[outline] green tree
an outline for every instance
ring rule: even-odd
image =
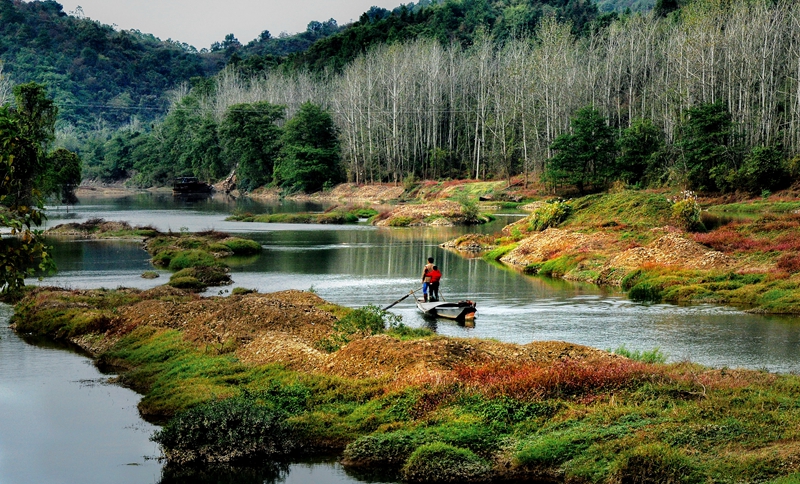
[[[657,0],[654,8],[654,12],[656,16],[661,17],[665,17],[674,11],[679,9],[680,5],[678,0]]]
[[[664,132],[649,119],[638,119],[622,132],[617,144],[619,155],[616,160],[616,174],[627,183],[635,185],[644,183],[648,174],[654,172],[658,153],[663,149],[665,142]]]
[[[731,177],[731,173],[735,173],[735,169],[731,168],[732,160],[732,154],[729,148],[729,139],[733,123],[730,114],[722,103],[697,105],[684,111],[685,121],[681,127],[677,146],[681,153],[685,175],[690,188],[696,190],[712,190],[716,188],[724,189]]]
[[[240,188],[249,191],[272,181],[274,163],[278,156],[280,148],[281,129],[276,123],[285,117],[285,107],[264,102],[257,102],[250,104],[237,104],[229,107],[219,128],[220,141],[223,147],[223,154],[232,166],[237,166],[237,177]]]
[[[291,191],[303,191],[309,193],[321,190],[324,186],[340,182],[342,178],[340,163],[340,149],[335,126],[331,115],[316,104],[308,102],[303,104],[295,116],[285,124],[282,140],[281,153],[274,172],[275,182],[284,189]]]
[[[45,195],[56,195],[62,203],[75,204],[77,200],[74,192],[76,187],[80,184],[81,178],[81,158],[75,153],[63,148],[58,148],[47,155],[45,175],[44,182],[42,190]]]
[[[761,194],[764,190],[771,191],[783,188],[789,184],[791,180],[788,172],[783,163],[783,155],[777,148],[760,146],[754,148],[744,160],[738,172],[738,181],[737,186],[742,188],[753,194]]]
[[[554,140],[550,148],[557,152],[547,163],[544,175],[545,181],[555,184],[573,184],[582,194],[589,185],[596,189],[605,184],[615,173],[613,163],[615,152],[615,142],[613,129],[609,127],[604,117],[594,107],[586,107],[579,110],[571,120],[572,133],[563,134]]]
[[[6,106],[0,107],[0,227],[10,228],[10,235],[0,237],[0,292],[15,291],[22,287],[26,276],[32,274],[37,267],[44,270],[53,267],[52,260],[39,232],[35,230],[46,219],[42,210],[44,193],[39,187],[47,184],[47,158],[45,154],[45,143],[52,139],[57,108],[44,94],[44,87],[33,83],[14,87],[16,109]]]

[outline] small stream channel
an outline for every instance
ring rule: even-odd
[[[345,226],[227,223],[223,219],[235,210],[258,212],[322,210],[321,204],[264,203],[220,198],[189,201],[145,193],[114,199],[85,199],[76,208],[50,210],[50,225],[98,217],[157,227],[161,230],[218,230],[240,233],[259,241],[265,249],[261,255],[232,261],[234,286],[210,289],[207,294],[224,294],[238,286],[269,292],[288,289],[313,290],[328,301],[352,307],[389,304],[417,287],[423,259],[432,254],[445,273],[441,290],[448,300],[468,298],[478,302],[478,315],[473,326],[422,317],[409,299],[392,308],[409,326],[428,327],[448,336],[491,338],[520,344],[538,340],[563,340],[605,349],[649,350],[659,347],[671,361],[689,360],[715,367],[741,367],[781,372],[800,372],[800,318],[754,315],[735,309],[709,305],[698,306],[648,305],[634,303],[614,290],[556,280],[529,277],[476,259],[467,259],[439,248],[438,244],[468,231],[494,232],[520,215],[500,216],[492,226],[461,228],[377,228],[365,225]],[[139,395],[108,382],[87,357],[40,342],[30,345],[6,328],[10,307],[0,307],[0,484],[46,482],[176,483],[181,482],[282,483],[329,483],[380,482],[379,477],[348,474],[332,459],[210,474],[187,469],[163,475],[157,448],[148,438],[156,428],[140,419],[135,408]],[[51,240],[59,273],[41,283],[72,288],[150,287],[167,282],[168,272],[154,280],[141,279],[141,273],[152,269],[138,241]]]

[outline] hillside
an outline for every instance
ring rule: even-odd
[[[571,22],[575,33],[583,32],[599,19],[608,19],[599,15],[598,9],[592,0],[531,0],[524,2],[505,0],[493,2],[486,0],[446,0],[439,3],[403,6],[391,12],[375,7],[361,15],[359,20],[338,33],[314,43],[309,49],[289,56],[288,61],[293,67],[314,70],[329,68],[340,70],[357,57],[376,45],[397,43],[418,38],[429,38],[437,40],[445,46],[453,42],[469,47],[477,37],[490,37],[498,41],[530,34],[545,16],[554,16],[560,20]]]
[[[273,37],[266,31],[257,39],[243,45],[231,35],[221,42],[213,44],[211,51],[197,51],[194,47],[171,40],[163,41],[151,35],[135,30],[116,30],[112,27],[82,16],[81,11],[69,16],[61,5],[53,0],[40,1],[0,0],[0,61],[3,65],[3,72],[14,83],[34,81],[45,85],[60,109],[60,120],[85,128],[94,128],[100,120],[114,127],[129,122],[132,116],[148,121],[165,113],[169,105],[167,92],[192,78],[213,76],[229,62],[243,57],[262,56],[282,56],[308,48],[313,42],[340,30],[335,21],[311,22],[307,31],[296,35]]]

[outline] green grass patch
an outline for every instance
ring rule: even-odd
[[[483,259],[489,261],[498,261],[502,257],[516,248],[520,244],[516,243],[512,243],[510,244],[504,245],[491,250],[486,253],[482,256]]]
[[[403,216],[396,216],[398,217],[393,217],[389,220],[388,225],[392,227],[406,227],[411,225],[411,224],[415,220],[411,217]]]
[[[617,193],[597,194],[587,196],[571,201],[572,211],[564,226],[587,226],[600,228],[617,227],[625,226],[646,229],[662,226],[669,224],[672,216],[672,205],[664,195],[640,191],[625,190]]]
[[[614,353],[636,361],[641,361],[647,363],[665,363],[668,357],[657,347],[652,350],[647,350],[643,351],[637,350],[630,350],[623,345],[612,351]],[[606,351],[612,352],[610,349]]]
[[[221,462],[278,457],[308,452],[344,451],[345,465],[400,469],[406,481],[463,481],[558,475],[568,482],[797,482],[795,458],[800,448],[800,375],[706,368],[688,363],[664,364],[661,351],[639,352],[617,349],[636,361],[617,359],[586,364],[564,361],[555,364],[511,362],[455,367],[432,378],[425,374],[401,384],[395,379],[350,378],[315,372],[297,372],[277,364],[247,365],[236,359],[235,342],[200,343],[181,331],[143,324],[106,333],[109,326],[86,324],[83,315],[93,313],[114,320],[115,310],[142,300],[140,291],[62,291],[47,297],[48,289],[33,289],[16,308],[14,319],[19,331],[63,337],[84,336],[101,339],[113,334],[113,346],[101,355],[99,365],[118,368],[121,382],[145,394],[139,406],[144,416],[172,418],[155,437],[172,462]],[[388,332],[394,338],[428,337],[387,321],[377,308],[341,309],[337,333],[345,338]],[[744,289],[736,283],[772,284],[775,291],[786,290],[786,281],[727,273],[709,275],[688,271],[679,275],[694,285],[715,284],[735,293]],[[644,271],[636,277],[640,281],[665,275]]]
[[[478,456],[469,450],[440,442],[435,442],[418,447],[411,455],[402,470],[403,479],[410,482],[464,482],[485,479],[491,474],[491,465],[488,461]]]

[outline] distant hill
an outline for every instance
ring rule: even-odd
[[[656,3],[656,0],[598,0],[597,5],[600,12],[617,12],[622,13],[629,9],[632,12],[638,12],[649,11],[653,9]]]
[[[335,21],[311,22],[307,31],[296,35],[273,38],[268,32],[244,46],[231,35],[222,42],[215,44],[210,51],[198,51],[189,45],[170,41],[162,41],[151,35],[134,30],[118,31],[112,27],[84,17],[67,15],[60,4],[52,0],[38,1],[0,0],[0,59],[3,63],[3,71],[15,83],[34,81],[44,84],[59,106],[61,120],[90,129],[101,120],[113,126],[128,122],[134,115],[143,120],[150,120],[165,112],[169,104],[166,93],[194,77],[213,75],[238,56],[282,56],[306,49],[317,40],[340,30]]]
[[[526,0],[522,2],[515,0],[444,0],[439,2],[428,1],[402,6],[392,11],[375,7],[361,15],[360,19],[340,32],[315,42],[308,50],[288,56],[288,64],[296,68],[307,68],[313,70],[331,69],[339,70],[356,57],[378,44],[400,42],[420,36],[437,39],[443,43],[457,42],[465,46],[472,44],[476,36],[487,35],[501,41],[510,37],[525,35],[532,32],[542,17],[552,15],[562,20],[572,22],[574,32],[579,33],[591,27],[595,22],[604,20],[593,0]]]
[[[333,19],[323,22],[311,21],[304,33],[274,37],[267,31],[245,45],[232,35],[198,52],[194,47],[174,41],[162,41],[151,35],[135,30],[120,31],[85,17],[66,14],[56,1],[0,0],[0,61],[13,82],[35,81],[45,85],[60,107],[62,119],[84,130],[98,126],[98,121],[113,128],[126,123],[134,116],[148,122],[164,113],[169,103],[167,93],[192,78],[213,76],[228,64],[235,64],[254,73],[282,65],[285,70],[339,70],[357,56],[378,44],[399,42],[422,36],[436,39],[445,44],[455,42],[467,47],[479,36],[489,36],[501,40],[530,33],[545,15],[571,21],[576,34],[601,25],[616,14],[602,14],[591,0],[423,0],[403,5],[391,11],[373,6],[356,23],[341,27]],[[649,0],[602,0],[615,4],[615,10],[627,3],[643,3]]]

